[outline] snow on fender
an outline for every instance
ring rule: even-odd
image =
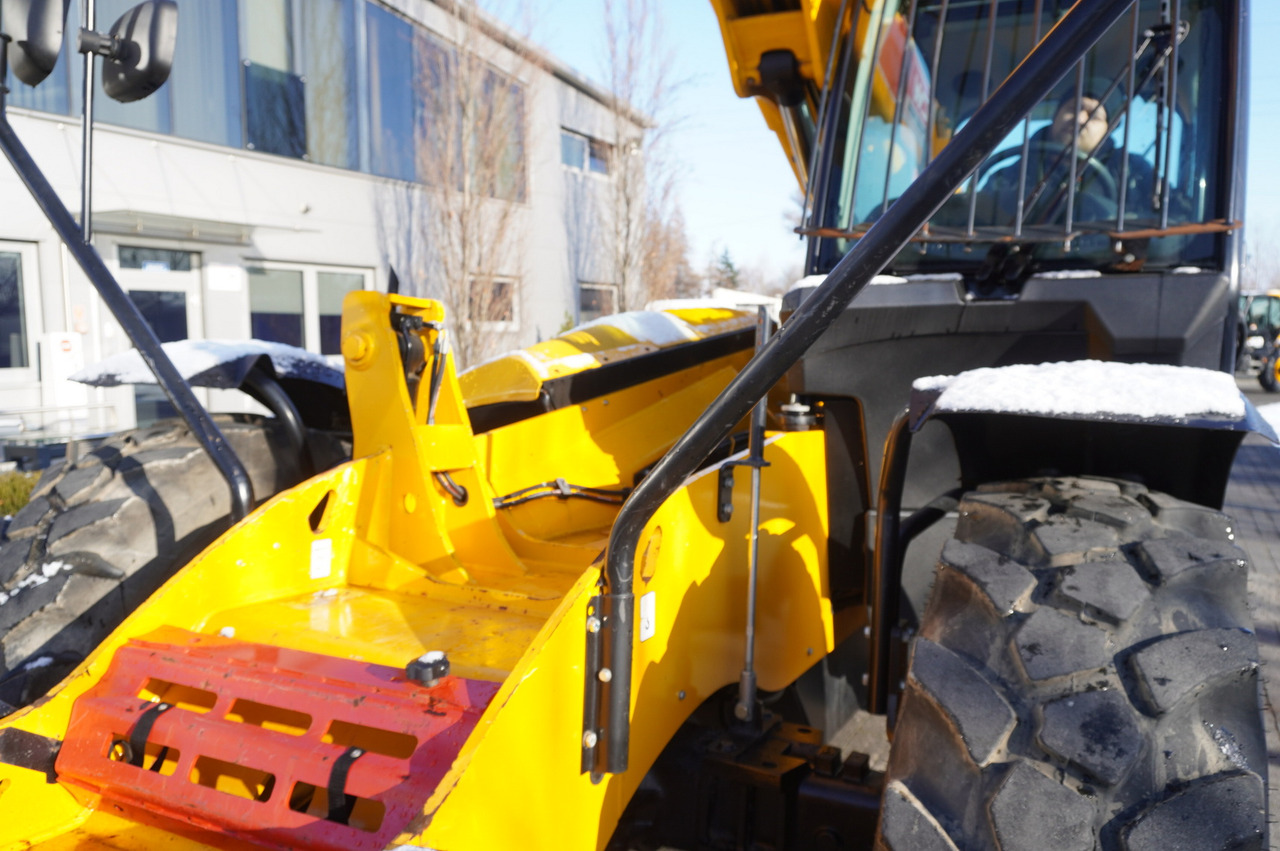
[[[911,410],[914,429],[936,413],[989,413],[1114,422],[1166,422],[1203,427],[1254,431],[1280,444],[1275,431],[1238,389],[1231,374],[1200,368],[1150,364],[1084,361],[1041,364],[1024,364],[971,370],[954,376],[934,376],[917,379],[913,384]]]

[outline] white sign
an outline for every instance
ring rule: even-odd
[[[333,554],[332,539],[322,538],[313,541],[311,545],[310,560],[310,579],[321,579],[329,577],[331,573],[331,565]]]
[[[639,640],[643,642],[654,636],[656,631],[656,592],[651,591],[641,596],[639,608]]]

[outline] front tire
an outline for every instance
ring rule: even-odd
[[[170,420],[114,435],[82,457],[46,469],[26,506],[14,516],[0,544],[0,702],[16,707],[30,703],[56,684],[161,584],[230,526],[230,489],[185,423]],[[245,415],[217,415],[214,420],[246,468],[258,502],[303,480],[308,470],[283,428],[270,418]],[[349,445],[333,434],[312,431],[308,448],[317,470],[327,468],[349,456]]]
[[[886,776],[878,847],[886,849],[1124,849],[1128,851],[1266,848],[1267,752],[1259,708],[1258,651],[1247,608],[1247,561],[1232,543],[1231,521],[1225,515],[1123,482],[1084,478],[1046,478],[983,487],[963,498],[955,536],[944,549],[912,659]]]

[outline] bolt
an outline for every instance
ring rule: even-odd
[[[739,720],[746,721],[751,717],[750,707],[744,703],[740,702],[735,705],[734,714]]]
[[[869,674],[864,672],[861,676],[861,684],[865,687],[869,685]]]
[[[597,675],[600,682],[605,683],[609,683],[612,678],[612,673],[610,669],[606,667],[601,669]]]
[[[366,334],[358,333],[351,333],[342,338],[341,345],[342,353],[346,361],[354,365],[362,362],[368,358],[371,353],[371,342]]]
[[[680,690],[677,695],[678,699],[683,701],[686,697],[686,693],[684,690]]]
[[[596,732],[588,730],[583,735],[583,746],[587,749],[592,749],[598,744],[598,736]]]
[[[362,756],[364,752],[362,749],[356,748],[352,750],[351,755],[354,758],[358,758]]]
[[[599,632],[602,625],[600,619],[594,616],[588,616],[586,623],[587,632],[594,634]]]

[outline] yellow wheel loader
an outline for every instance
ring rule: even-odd
[[[0,848],[425,848],[1130,849],[1267,847],[1266,744],[1260,720],[1258,654],[1247,611],[1247,565],[1220,505],[1233,456],[1244,433],[1272,434],[1231,382],[1242,201],[1239,106],[1247,39],[1245,3],[990,0],[714,0],[739,94],[758,97],[807,191],[808,284],[787,295],[781,318],[713,307],[613,316],[456,375],[439,302],[392,293],[353,292],[343,305],[342,344],[352,457],[253,507],[249,477],[13,134],[0,108],[0,144],[230,484],[233,525],[124,618],[56,686],[0,719]],[[51,64],[38,22],[57,18],[57,3],[9,0],[0,28],[24,75]],[[885,720],[892,741],[886,765],[831,743],[859,708]],[[1054,130],[1062,112],[1085,128],[1107,109],[1105,143]],[[133,14],[162,31],[168,2],[151,0]],[[45,560],[35,568],[47,580],[70,568]],[[1036,155],[1056,162],[990,166]]]

